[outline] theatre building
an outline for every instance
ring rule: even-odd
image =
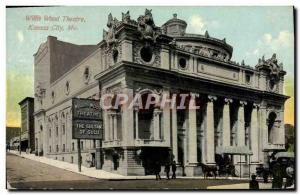
[[[77,140],[72,139],[72,98],[86,98],[99,100],[107,94],[112,94],[111,103],[118,94],[127,94],[131,100],[138,94],[145,105],[148,94],[166,95],[170,97],[174,95],[187,94],[188,103],[195,105],[197,109],[180,109],[180,98],[176,98],[176,106],[164,106],[150,105],[148,109],[137,106],[130,107],[128,103],[122,103],[109,109],[103,109],[103,119],[104,127],[103,140],[80,140],[82,160],[83,166],[96,166],[96,148],[101,146],[101,169],[125,175],[139,175],[152,174],[155,162],[165,163],[174,158],[178,166],[178,174],[193,176],[202,174],[200,163],[208,165],[220,165],[226,155],[243,176],[255,171],[257,166],[266,164],[269,153],[285,149],[284,128],[284,103],[288,97],[283,94],[284,74],[283,65],[277,61],[276,55],[259,58],[257,64],[249,65],[231,60],[233,49],[224,39],[212,38],[207,31],[204,35],[186,33],[187,22],[177,18],[176,14],[162,26],[156,26],[150,10],[146,10],[136,21],[131,18],[129,12],[123,13],[120,19],[114,18],[110,13],[101,41],[94,45],[78,45],[59,40],[55,37],[49,36],[45,42],[41,44],[34,56],[35,61],[34,70],[35,103],[34,108],[36,150],[46,157],[77,164]]]

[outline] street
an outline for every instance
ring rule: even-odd
[[[12,187],[21,190],[61,190],[65,189],[84,190],[138,190],[146,189],[151,190],[170,190],[174,189],[181,190],[179,189],[186,190],[207,189],[208,186],[215,186],[228,184],[249,183],[246,181],[233,180],[195,179],[183,179],[169,180],[163,179],[159,181],[149,179],[135,180],[119,180],[115,179],[113,180],[97,179],[85,176],[38,162],[20,157],[13,154],[7,153],[6,165],[7,167],[7,180]]]

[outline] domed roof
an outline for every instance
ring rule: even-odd
[[[187,26],[187,23],[183,20],[177,18],[177,14],[175,12],[173,15],[173,18],[167,21],[163,26],[172,24],[176,23],[180,23],[186,26]]]
[[[185,21],[177,18],[177,13],[173,14],[173,18],[169,20],[164,24],[163,23],[162,28],[165,33],[166,34],[173,37],[182,36],[184,35],[186,30],[187,24]]]

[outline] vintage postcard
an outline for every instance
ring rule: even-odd
[[[266,190],[295,190],[295,142],[294,121],[295,45],[294,22],[295,8],[291,6],[209,6],[164,7],[156,6],[132,7],[74,6],[27,7],[6,6],[6,75],[7,81],[6,178],[7,190],[216,190]]]

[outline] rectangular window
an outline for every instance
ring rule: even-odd
[[[49,146],[49,152],[51,152],[51,146]]]
[[[65,134],[65,125],[63,123],[62,128],[62,132],[64,136]]]
[[[72,151],[76,150],[75,149],[75,146],[73,141],[72,146]]]
[[[65,152],[65,144],[63,144],[63,152]]]
[[[51,137],[51,129],[49,129],[49,137]]]
[[[81,141],[81,150],[83,150],[83,141]]]
[[[56,136],[58,136],[58,125],[56,128]]]
[[[59,152],[59,147],[60,146],[56,145],[56,152]]]
[[[71,163],[75,162],[74,161],[74,157],[72,155],[71,157]]]

